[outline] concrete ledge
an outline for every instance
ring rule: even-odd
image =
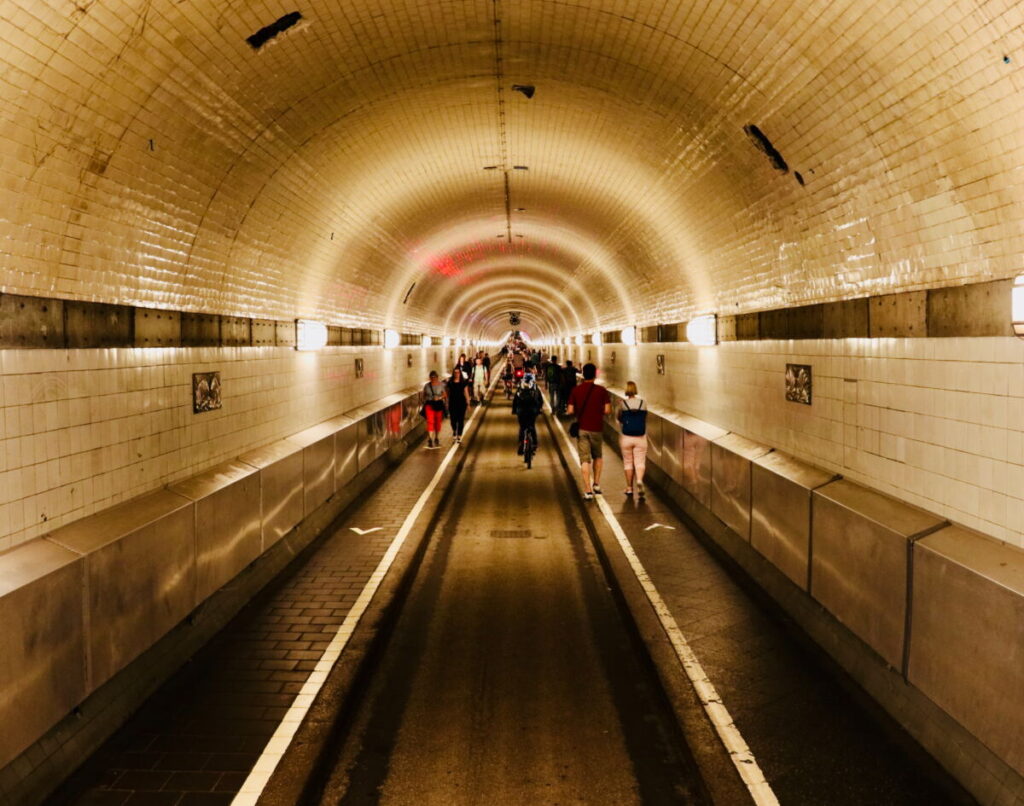
[[[751,518],[750,545],[777,567],[798,586],[809,590],[812,549],[811,536],[813,490],[837,479],[838,475],[819,469],[778,451],[774,451],[751,461]]]
[[[303,517],[304,510],[302,449],[294,443],[287,440],[281,440],[262,448],[242,454],[239,460],[259,469],[261,512],[261,550],[266,551],[299,523]]]
[[[196,607],[196,557],[194,503],[165,489],[118,505],[59,529],[40,539],[59,545],[85,558],[85,583],[87,659],[87,690],[91,691],[129,663]],[[21,734],[26,745],[37,737]]]
[[[418,391],[391,395],[377,412],[398,412],[393,435],[380,443],[387,448],[337,490],[336,456],[338,432],[357,433],[352,419],[337,418],[245,455],[251,462],[231,461],[158,491],[104,510],[0,555],[0,571],[10,569],[7,586],[0,585],[0,614],[12,625],[10,651],[0,665],[0,720],[7,726],[0,747],[0,803],[5,791],[21,789],[21,780],[37,782],[28,789],[42,791],[65,776],[142,701],[128,698],[134,704],[83,726],[74,715],[47,731],[91,694],[129,667],[147,666],[140,656],[171,633],[206,600],[238,587],[255,592],[248,584],[254,565],[279,567],[269,556],[295,556],[295,533],[313,538],[362,489],[405,453],[409,442],[422,436],[423,426],[400,413],[417,410]],[[158,684],[188,656],[175,656],[152,669]],[[68,571],[52,567],[59,556],[73,558]],[[63,603],[57,610],[37,602],[37,593],[46,590],[46,603]],[[31,718],[17,718],[27,702],[32,705]],[[54,635],[60,635],[62,647],[54,647]],[[70,742],[75,749],[68,754],[61,749]],[[156,683],[138,689],[150,692]],[[346,452],[353,452],[347,435]],[[21,691],[19,698],[4,696]]]
[[[913,541],[945,525],[944,519],[848,481],[839,480],[814,490],[812,520],[813,550],[810,594],[835,617],[870,646],[892,667],[902,673],[909,612],[910,569],[909,554]]]
[[[714,440],[711,445],[711,466],[712,470],[711,503],[712,512],[742,537],[749,539],[750,533],[752,492],[751,487],[751,462],[771,451],[769,447],[756,443],[734,434],[728,434]]]
[[[22,751],[25,735],[39,735],[74,707],[86,694],[86,654],[84,608],[85,560],[81,555],[47,541],[31,541],[0,556],[0,678],[5,682],[0,688],[0,711],[4,716],[4,726],[0,733],[0,765],[6,764]]]
[[[1024,662],[1024,552],[993,539],[946,523],[941,518],[859,486],[834,480],[838,477],[775,452],[753,459],[751,541],[735,532],[677,482],[660,464],[648,464],[648,479],[710,548],[741,573],[799,628],[797,634],[824,652],[855,697],[864,693],[915,740],[940,767],[983,804],[995,806],[1024,802],[1024,701]],[[890,637],[910,635],[910,683],[903,675],[902,653],[880,643],[876,626],[891,591],[869,594],[886,581],[873,570],[875,550],[856,537],[861,530],[890,534],[905,558],[909,549],[914,560],[900,580],[897,572],[894,608],[911,620],[890,619]],[[818,540],[827,532],[837,544],[865,548],[853,573],[844,553],[824,550],[815,574],[828,567],[834,584],[848,588],[841,607],[825,596],[875,646],[871,646],[809,594],[810,579],[802,575],[817,552]],[[758,551],[753,535],[759,528],[763,535],[794,535],[806,543],[809,557],[790,564],[783,555]],[[812,492],[816,507],[835,486],[828,503],[844,510],[841,523],[830,524],[827,512],[812,516]],[[771,469],[765,478],[783,485],[758,483],[759,473]],[[787,488],[800,505],[786,504]],[[905,607],[908,584],[912,593],[910,611]],[[617,451],[617,439],[608,440]]]
[[[196,603],[201,602],[226,583],[262,553],[260,489],[259,470],[247,464],[233,460],[169,487],[170,491],[194,502],[196,561]]]
[[[907,672],[908,680],[981,739],[1020,773],[1024,774],[1024,636],[1024,551],[963,527],[949,526],[916,542],[913,547],[913,616]]]

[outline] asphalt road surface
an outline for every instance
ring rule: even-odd
[[[545,429],[540,428],[541,446],[530,471],[515,453],[517,426],[506,401],[497,397],[471,447],[471,454],[451,496],[386,649],[355,714],[322,796],[324,804],[456,804],[703,803],[708,801],[694,763],[650,669],[623,621],[580,518],[577,489],[569,484]]]

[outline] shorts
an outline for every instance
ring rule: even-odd
[[[585,431],[581,429],[576,441],[577,449],[581,463],[585,463],[602,458],[603,436],[601,432],[595,432]]]
[[[634,470],[640,475],[644,473],[646,465],[647,443],[646,436],[636,436],[620,435],[620,442],[624,471]]]

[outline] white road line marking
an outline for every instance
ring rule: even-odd
[[[659,523],[655,523],[646,527],[643,531],[650,531],[659,528],[667,529],[671,530],[675,530],[674,526]]]
[[[756,806],[779,806],[778,800],[719,695],[704,671],[671,613],[642,564],[610,506],[602,496],[596,496],[595,500],[628,560],[631,567],[656,613],[695,691],[749,792]],[[578,453],[557,417],[551,417],[576,464],[580,465]],[[545,401],[546,411],[551,412],[549,404]]]
[[[255,806],[305,716],[335,663],[339,659],[356,627],[369,605],[430,496],[455,455],[458,443],[450,447],[431,480],[413,506],[387,550],[370,576],[348,614],[285,715],[280,724],[230,806]],[[467,432],[481,407],[475,407],[465,425]]]
[[[351,531],[356,533],[360,535],[363,535],[375,532],[381,530],[382,527],[375,527],[367,529],[363,529],[356,527],[349,527]]]

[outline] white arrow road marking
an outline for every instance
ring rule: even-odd
[[[382,527],[375,527],[367,529],[363,529],[356,527],[350,527],[350,530],[360,535],[364,535],[370,533],[381,530]]]
[[[657,528],[662,528],[671,530],[675,530],[674,526],[659,523],[655,523],[646,527],[643,531],[650,531]]]

